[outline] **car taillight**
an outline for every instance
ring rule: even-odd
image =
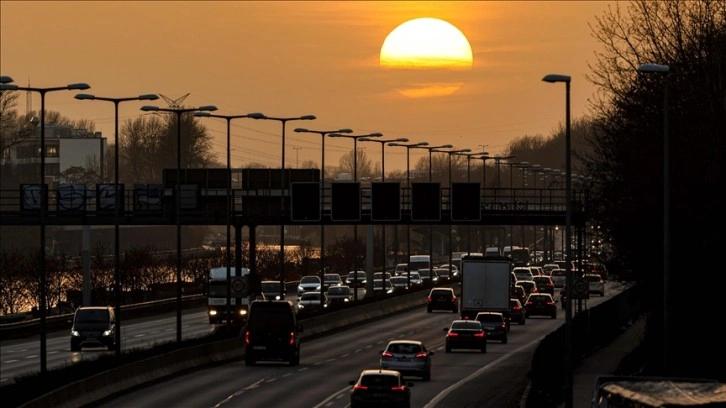
[[[485,337],[485,333],[483,332],[478,332],[480,333],[476,333],[475,332],[474,337]]]
[[[449,337],[458,337],[459,334],[455,332],[450,332],[446,335]]]
[[[547,301],[547,305],[552,305],[555,304],[551,301]]]
[[[521,306],[515,306],[514,305],[513,310],[521,310]]]
[[[430,296],[427,297],[428,302],[431,302],[432,301],[432,297]]]
[[[394,357],[392,353],[388,352],[383,352],[382,355],[382,357],[387,357],[391,358]]]
[[[289,343],[289,345],[294,345],[295,343],[295,332],[293,331],[294,332],[290,332]]]
[[[528,306],[534,304],[530,301],[528,301],[527,303],[526,301],[526,306]]]
[[[391,389],[393,391],[405,391],[406,389],[406,387],[404,386],[392,386]]]
[[[501,328],[506,328],[506,323],[503,323],[501,324],[500,325]]]
[[[248,345],[251,343],[250,340],[250,333],[248,329],[246,332],[245,330],[245,344]]]
[[[368,388],[368,387],[364,385],[360,385],[356,384],[353,388],[355,390],[367,390]]]
[[[457,302],[457,298],[454,296],[452,296],[452,300],[451,298],[452,303],[456,303]]]
[[[428,354],[423,352],[419,353],[418,352],[415,356],[415,358],[422,359],[424,359],[428,357]]]

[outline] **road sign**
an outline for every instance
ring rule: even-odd
[[[584,279],[580,278],[575,278],[573,286],[573,299],[585,299],[589,298],[589,286],[588,282]]]
[[[232,281],[232,292],[235,297],[242,297],[246,296],[247,292],[247,280],[243,277],[234,277]]]

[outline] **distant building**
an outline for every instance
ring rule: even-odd
[[[67,125],[45,124],[45,165],[46,183],[51,184],[58,181],[59,174],[72,167],[84,167],[89,160],[98,164],[102,173],[105,168],[105,153],[107,146],[107,139],[99,132],[90,132],[85,129],[74,129]],[[19,172],[31,174],[38,174],[38,168],[40,161],[41,140],[40,126],[23,129],[22,140],[10,147],[0,158],[3,164],[7,162],[13,163]],[[103,180],[105,175],[101,174],[98,180]]]

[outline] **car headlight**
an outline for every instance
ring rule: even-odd
[[[344,302],[348,302],[351,300],[348,298],[344,298],[343,302],[344,300]]]
[[[210,316],[215,316],[217,315],[217,311],[215,310],[210,310],[209,313]]]
[[[316,287],[316,291],[320,291],[321,289],[321,285],[317,285]]]
[[[298,292],[300,292],[304,291],[304,288],[302,286],[298,286],[297,288]]]
[[[242,317],[243,316],[247,314],[247,310],[245,309],[241,309],[240,311],[239,309],[239,313]]]
[[[72,336],[75,337],[79,337],[80,335],[80,333],[78,331],[74,330],[72,330],[71,333]]]
[[[112,334],[112,330],[107,330],[103,332],[103,336],[110,336]]]

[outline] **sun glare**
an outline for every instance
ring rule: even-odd
[[[388,70],[397,83],[396,90],[402,95],[413,98],[444,96],[452,94],[463,85],[460,75],[454,75],[452,71],[460,72],[468,70],[472,67],[473,61],[472,49],[467,38],[458,28],[444,20],[426,17],[407,21],[397,27],[385,38],[380,51],[380,67]],[[398,74],[392,72],[397,70]]]
[[[380,67],[431,68],[471,68],[473,60],[472,52],[469,42],[462,32],[453,25],[443,20],[432,18],[417,18],[406,22],[395,28],[386,38],[382,46],[380,54]]]

